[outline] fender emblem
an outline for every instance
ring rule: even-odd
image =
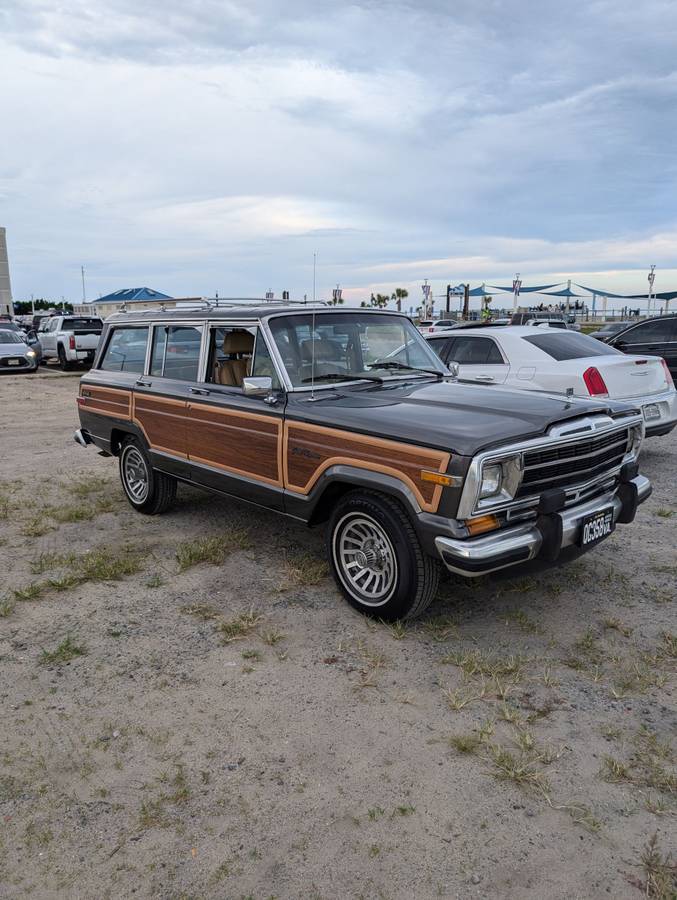
[[[317,460],[321,459],[321,455],[307,448],[295,446],[291,451],[292,455],[297,456],[301,456],[310,459]]]

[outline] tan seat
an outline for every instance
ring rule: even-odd
[[[246,377],[254,345],[254,336],[245,330],[231,330],[225,336],[222,349],[227,358],[219,363],[215,361],[214,370],[214,382],[228,386],[242,387],[244,377]]]

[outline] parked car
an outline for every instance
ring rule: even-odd
[[[9,323],[0,321],[0,331],[10,331],[15,334],[17,334],[22,341],[27,344],[34,353],[38,363],[41,363],[42,354],[40,342],[35,331],[31,330],[27,332],[19,328],[13,327],[15,323]]]
[[[53,316],[44,324],[44,330],[39,331],[43,359],[57,358],[62,370],[67,370],[80,363],[92,363],[103,327],[103,320],[96,317],[68,316]]]
[[[633,354],[655,354],[661,356],[665,360],[674,380],[677,379],[677,314],[671,314],[644,320],[630,326],[613,337],[608,341],[608,345],[624,353]]]
[[[108,317],[92,369],[82,377],[78,399],[80,426],[74,440],[118,457],[122,487],[132,507],[145,514],[162,513],[173,504],[178,480],[236,497],[312,525],[326,522],[327,552],[336,582],[349,603],[362,612],[393,621],[420,613],[434,598],[440,564],[469,578],[539,557],[553,562],[567,546],[587,550],[620,524],[630,522],[652,487],[637,471],[644,426],[640,409],[600,397],[576,400],[454,383],[442,362],[406,316],[388,311],[302,307],[269,303],[264,306],[118,313]]]
[[[602,341],[607,342],[611,337],[635,323],[628,321],[624,321],[622,322],[610,322],[603,325],[601,329],[589,333],[589,336]]]
[[[576,316],[560,312],[553,312],[542,310],[533,310],[526,312],[516,312],[512,314],[511,320],[511,324],[516,325],[532,325],[546,323],[552,327],[577,331],[581,330],[580,325],[576,320]]]
[[[38,358],[36,353],[27,343],[21,333],[3,327],[4,323],[0,323],[0,373],[36,372],[38,365]]]
[[[508,328],[486,329],[481,332],[453,332],[445,338],[430,336],[429,341],[445,363],[458,365],[458,376],[461,381],[505,386],[524,391],[546,391],[565,395],[569,390],[575,397],[605,397],[630,402],[642,408],[648,436],[669,433],[677,423],[677,396],[671,375],[664,361],[658,357],[642,356],[625,356],[617,350],[583,334],[540,327],[514,326]]]

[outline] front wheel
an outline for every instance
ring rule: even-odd
[[[119,457],[119,466],[120,476],[125,493],[130,503],[137,511],[150,515],[163,513],[172,506],[176,496],[176,479],[153,469],[149,457],[141,443],[136,437],[130,436],[123,441]]]
[[[423,612],[435,597],[439,578],[439,563],[424,553],[410,519],[401,504],[386,495],[357,491],[344,496],[333,511],[327,530],[327,548],[333,574],[342,593],[354,608],[368,615],[389,621],[412,618]]]
[[[58,359],[60,367],[62,371],[69,371],[71,367],[69,362],[66,357],[65,351],[62,345],[59,345],[58,350]]]

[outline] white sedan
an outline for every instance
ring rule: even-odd
[[[459,381],[505,386],[514,389],[540,391],[588,398],[595,397],[625,400],[643,409],[647,436],[666,434],[677,425],[677,393],[668,366],[662,358],[654,356],[626,355],[587,335],[571,331],[529,326],[509,326],[457,330],[424,336],[447,365],[457,364]]]

